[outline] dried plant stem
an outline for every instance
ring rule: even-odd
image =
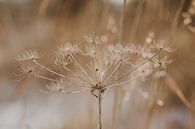
[[[98,98],[98,108],[99,112],[98,110],[99,114],[98,112],[99,122],[99,129],[102,129],[102,95],[101,91],[99,91]]]
[[[121,87],[127,85],[129,83],[130,83],[135,80],[141,77],[142,76],[138,77],[132,77],[130,78],[126,81],[124,81],[113,84],[108,85],[107,88],[116,87],[120,86]]]
[[[105,8],[103,12],[101,22],[100,20],[98,27],[97,25],[95,31],[96,29],[98,34],[99,32],[99,35],[103,35],[103,33],[104,33],[106,28],[106,24],[105,23],[107,22],[110,11],[110,6],[109,1],[111,0],[107,0],[108,3],[107,3]]]
[[[0,16],[2,24],[3,22],[4,24],[7,28],[7,29],[11,29],[11,26],[13,30],[14,29],[14,25],[15,25],[13,18],[13,16],[11,12],[11,7],[10,9],[9,2],[7,1],[3,1],[5,2],[1,2],[1,5],[4,5],[0,7],[2,8],[1,9],[4,13],[5,14]]]
[[[74,72],[70,69],[65,66],[63,68],[69,72],[82,81],[89,85],[92,85],[92,83],[91,83],[87,80],[81,77],[81,76]]]
[[[167,76],[166,78],[165,76],[165,82],[166,82],[169,89],[176,94],[188,109],[190,109],[190,111],[194,114],[195,114],[195,110],[192,105],[187,99],[184,94],[175,81],[171,76]]]
[[[73,81],[73,78],[69,78],[65,76],[64,75],[54,71],[48,68],[41,64],[37,61],[36,60],[32,60],[34,64],[38,65],[38,66],[47,71],[54,74],[59,76],[60,77],[67,79],[72,79]],[[92,84],[84,79],[82,78],[78,78],[80,79],[88,85],[91,86]],[[78,77],[77,75],[76,77]],[[69,72],[70,72],[70,71],[69,70]]]
[[[124,22],[125,16],[126,4],[126,0],[123,1],[123,6],[121,10],[120,20],[119,23],[119,42],[123,43],[121,42],[123,42],[124,30]]]
[[[157,56],[160,52],[158,52],[155,54],[150,58],[145,60],[138,65],[133,68],[124,75],[127,76],[131,74],[132,73],[145,64],[152,59]],[[114,86],[122,83],[123,84],[130,82],[129,80],[128,80],[124,82],[120,82],[123,78],[124,77],[118,77],[118,79],[112,82]],[[110,88],[110,84],[108,84],[109,86]],[[119,82],[118,84],[115,83]],[[130,79],[131,79],[131,78],[130,77]]]
[[[75,63],[81,71],[87,78],[89,81],[93,82],[92,78],[91,78],[81,65],[81,64],[76,58],[73,54],[72,57],[72,58]]]
[[[135,37],[134,37],[138,28],[138,27],[140,23],[143,10],[144,0],[140,0],[140,2],[138,4],[135,15],[135,18],[132,24],[132,27],[130,35],[130,41],[133,41]]]
[[[66,77],[62,74],[56,72],[44,66],[37,61],[36,60],[32,60],[33,62],[34,63],[43,69],[49,72],[59,76],[63,78],[68,78]]]
[[[181,14],[185,1],[186,0],[181,0],[181,1],[178,8],[176,12],[176,14],[173,20],[173,23],[171,28],[170,41],[172,43],[174,33],[175,33],[178,23],[179,20],[178,20]]]
[[[47,9],[49,5],[49,0],[41,0],[38,10],[38,15],[39,17],[44,16],[46,15]]]
[[[37,75],[36,78],[41,78],[41,79],[50,81],[57,82],[57,80],[50,78],[40,75]]]
[[[146,115],[145,129],[149,129],[150,122],[152,118],[154,111],[156,103],[156,102],[158,99],[159,92],[160,88],[160,84],[157,84],[157,81],[155,81],[153,87],[152,96],[150,98],[149,103],[149,107],[147,117]]]
[[[110,76],[106,78],[103,82],[105,82],[105,83],[109,81],[114,77],[112,76],[116,76],[114,75],[119,71],[121,64],[121,62],[119,62],[116,66],[116,67],[110,75]]]
[[[114,99],[115,101],[113,105],[112,115],[112,119],[110,127],[110,129],[112,129],[116,128],[117,124],[116,123],[118,116],[118,112],[119,106],[118,108],[120,97],[120,88],[116,87],[114,94]],[[123,40],[124,36],[124,23],[125,19],[126,3],[128,1],[124,0],[123,1],[123,5],[121,9],[120,17],[119,22],[119,31],[118,38],[119,42],[121,42],[122,43],[124,39]],[[116,68],[107,80],[111,80],[109,79],[111,78],[119,71],[120,73],[119,69],[121,65],[121,61]]]

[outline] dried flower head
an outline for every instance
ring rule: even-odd
[[[37,78],[43,79],[52,82],[46,87],[52,91],[59,91],[65,93],[79,93],[84,91],[88,91],[99,100],[101,104],[102,94],[109,88],[128,84],[134,79],[145,79],[150,76],[154,73],[161,72],[161,74],[157,74],[162,76],[162,72],[166,72],[166,66],[171,62],[167,55],[172,50],[165,45],[163,41],[146,44],[149,46],[140,46],[132,44],[127,45],[115,44],[108,44],[103,47],[102,38],[94,35],[87,35],[83,37],[90,43],[83,44],[85,45],[80,49],[78,45],[76,44],[67,43],[59,46],[56,53],[55,64],[61,66],[59,71],[54,70],[43,65],[37,60],[33,60],[38,58],[38,54],[36,52],[30,51],[19,57],[20,60],[30,60],[33,65],[53,75],[55,75],[55,79],[37,74]],[[21,73],[25,74],[34,71],[31,67],[21,67]],[[68,89],[71,87],[77,88],[75,86],[79,86],[80,90],[75,91]],[[60,78],[57,82],[56,77]],[[71,67],[67,64],[71,63]]]
[[[55,62],[54,62],[56,66],[66,66],[72,62],[72,57],[68,55],[69,56],[62,54],[57,54],[55,58]]]
[[[121,44],[117,44],[115,45],[110,45],[107,50],[107,58],[109,63],[109,61],[112,62],[117,62],[122,61],[124,63],[129,63],[129,55],[128,57],[129,48],[126,46],[122,46]]]
[[[148,62],[144,64],[136,70],[135,71],[134,73],[133,71],[134,76],[137,76],[139,79],[139,77],[143,80],[144,80],[150,76],[153,72],[154,70],[151,62]]]
[[[20,72],[19,76],[28,75],[30,75],[35,77],[40,74],[39,73],[38,71],[37,73],[37,71],[33,65],[30,65],[26,66],[28,65],[24,65],[20,67],[19,72]]]
[[[38,51],[34,50],[28,50],[30,51],[25,51],[24,54],[20,55],[15,59],[18,61],[25,61],[32,60],[40,58],[39,57]]]
[[[130,50],[128,51],[132,54],[142,55],[145,51],[144,48],[138,45],[130,44],[129,46]]]
[[[153,62],[154,66],[154,68],[155,68],[159,71],[165,71],[167,66],[168,65],[172,63],[174,61],[172,60],[167,56],[166,55],[160,58],[158,57],[154,58]]]
[[[64,90],[65,86],[64,88],[65,84],[65,82],[61,79],[57,80],[59,81],[52,82],[46,86],[47,88],[48,89],[52,91],[60,91]]]
[[[98,45],[102,44],[103,40],[103,38],[95,35],[93,34],[89,34],[91,35],[85,35],[83,36],[85,40],[89,43],[95,44]]]
[[[139,56],[140,54],[140,56],[144,54],[144,53],[146,54],[144,50],[144,49],[139,46],[137,46],[133,44],[131,44],[127,46],[128,45],[124,46],[126,45],[122,46],[121,44],[117,44],[115,45],[111,45],[109,46],[107,52],[108,50],[107,54],[108,53],[107,55],[109,60],[114,61],[122,61],[124,63],[130,63],[130,59],[132,61],[131,59],[133,56],[135,54]],[[150,55],[149,54],[148,52],[148,55],[149,56],[152,56]]]
[[[95,46],[93,45],[89,45],[85,46],[86,47],[82,50],[82,54],[90,57],[95,57],[97,53],[97,50]]]
[[[174,51],[171,47],[168,46],[170,45],[166,44],[168,43],[163,40],[153,40],[153,44],[156,49],[163,50],[170,53]]]
[[[72,55],[76,54],[80,52],[80,50],[77,44],[74,44],[74,45],[68,42],[69,43],[62,44],[59,46],[58,47],[57,55],[58,54],[67,56],[68,55]]]

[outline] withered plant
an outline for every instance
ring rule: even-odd
[[[26,76],[34,76],[32,77],[43,79],[50,82],[47,86],[48,91],[60,92],[65,93],[79,93],[83,92],[90,91],[91,95],[98,99],[98,103],[99,129],[102,129],[102,109],[103,93],[110,88],[120,86],[124,86],[134,80],[142,79],[146,77],[151,76],[151,74],[162,75],[166,74],[166,65],[172,62],[169,57],[169,53],[173,51],[170,48],[166,46],[166,42],[162,41],[155,41],[147,42],[143,45],[133,44],[128,44],[124,45],[120,44],[107,44],[102,37],[100,37],[93,35],[87,35],[83,37],[86,41],[82,44],[75,44],[67,43],[59,45],[58,49],[55,53],[55,57],[54,64],[55,68],[50,68],[47,66],[42,64],[38,52],[33,50],[27,51],[23,54],[17,57],[17,60],[25,64],[21,67],[19,76],[23,77]],[[52,74],[56,76],[48,76]]]

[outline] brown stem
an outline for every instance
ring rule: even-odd
[[[119,42],[123,43],[121,42],[123,42],[124,30],[124,24],[125,16],[126,4],[126,0],[124,0],[123,3],[123,7],[121,8],[121,12],[119,22],[119,40],[118,38]]]
[[[120,88],[116,88],[114,94],[114,100],[115,102],[113,104],[112,114],[112,118],[111,122],[110,129],[112,129],[116,128],[117,124],[116,122],[117,122],[118,115],[118,111],[120,99]],[[121,43],[123,43],[124,39],[124,23],[125,19],[126,5],[127,0],[123,0],[123,5],[120,12],[119,26],[118,41]],[[121,71],[119,71],[119,74],[121,74]],[[119,67],[120,69],[120,64]]]
[[[178,20],[181,14],[185,1],[186,0],[181,0],[178,8],[176,12],[176,14],[173,20],[173,25],[172,23],[171,29],[170,38],[169,39],[172,44],[173,40],[172,42],[173,39],[173,36],[177,28],[178,22],[180,20]]]
[[[129,38],[131,42],[134,40],[138,27],[141,21],[141,17],[143,12],[144,0],[140,0],[137,7],[135,14],[135,17],[132,24],[132,30],[131,28],[130,38]]]
[[[45,16],[47,11],[47,9],[49,5],[49,0],[41,0],[38,11],[38,16],[41,17]]]
[[[152,93],[153,91],[151,98],[150,96],[149,105],[148,113],[146,117],[145,129],[149,129],[149,127],[152,117],[154,113],[156,102],[158,98],[159,94],[160,86],[161,85],[157,83],[157,81],[153,83],[156,83],[152,86],[154,86]]]
[[[98,113],[99,121],[99,129],[102,129],[102,95],[101,91],[99,91],[98,98],[98,105],[99,115]]]
[[[178,85],[173,78],[169,75],[170,76],[166,76],[165,79],[166,82],[169,89],[179,97],[179,98],[190,111],[194,114],[195,114],[195,110],[191,103],[186,97],[183,92],[179,87]]]

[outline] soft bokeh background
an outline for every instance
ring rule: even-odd
[[[184,19],[181,14],[189,11],[192,0],[126,0],[125,10],[123,4],[123,0],[0,0],[0,129],[79,129],[83,128],[88,129],[97,128],[97,110],[96,99],[88,93],[74,94],[46,94],[40,91],[45,88],[45,83],[39,80],[29,79],[23,86],[16,81],[17,77],[13,74],[18,72],[19,65],[14,58],[25,50],[36,49],[41,53],[42,61],[46,64],[51,64],[53,55],[57,45],[66,41],[83,43],[82,35],[96,33],[94,34],[106,36],[108,42],[115,42],[122,41],[118,38],[122,29],[122,40],[127,43],[132,42],[137,43],[144,42],[147,37],[151,32],[155,34],[155,38],[169,41],[172,46],[177,50],[172,54],[174,61],[169,67],[168,71],[174,81],[183,93],[193,109],[195,108],[195,56],[194,52],[195,46],[195,31],[189,28],[195,24],[195,20],[189,26],[184,25]],[[145,127],[145,120],[149,111],[150,96],[152,95],[152,86],[151,82],[142,82],[133,89],[127,87],[121,90],[123,96],[119,103],[115,104],[117,102],[113,96],[115,89],[108,90],[104,96],[103,107],[103,127],[113,129],[140,129]],[[160,94],[155,104],[155,108],[150,119],[150,129],[195,129],[195,120],[193,112],[181,99],[175,92],[170,90],[165,83],[161,83]],[[117,118],[113,124],[113,107],[118,105]],[[193,21],[193,13],[190,13]],[[190,11],[195,13],[195,9]]]

